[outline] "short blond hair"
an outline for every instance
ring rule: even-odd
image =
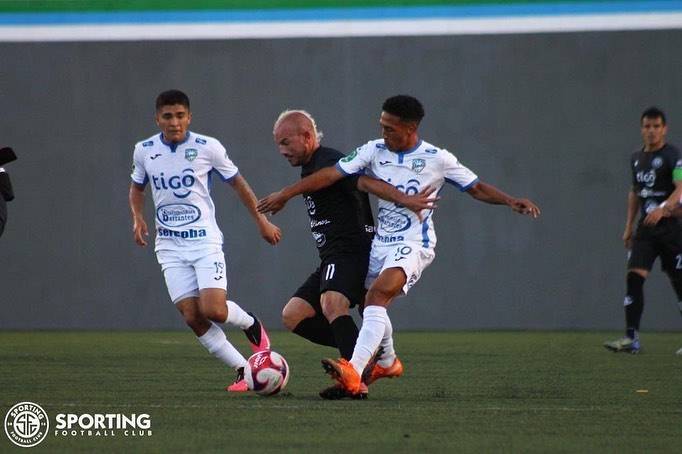
[[[324,135],[322,131],[318,131],[315,119],[313,118],[311,114],[304,110],[298,109],[288,109],[281,112],[274,124],[273,129],[273,133],[285,119],[293,116],[297,117],[300,126],[301,117],[308,121],[312,130],[312,131],[318,142],[320,142]]]

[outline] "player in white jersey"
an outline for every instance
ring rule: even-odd
[[[541,211],[534,203],[526,199],[516,199],[482,181],[447,150],[436,147],[418,138],[418,126],[425,113],[421,103],[412,96],[398,95],[384,101],[380,121],[383,138],[369,142],[339,162],[335,167],[326,168],[260,201],[258,207],[261,212],[278,212],[292,196],[325,187],[346,176],[362,172],[391,184],[410,195],[435,189],[439,191],[446,181],[477,199],[487,203],[507,205],[517,212],[537,217]],[[436,238],[432,217],[433,209],[421,214],[422,219],[402,206],[380,199],[379,205],[377,233],[373,241],[366,284],[368,291],[366,297],[362,325],[351,361],[326,359],[322,361],[325,370],[351,394],[358,392],[362,381],[367,385],[380,378],[401,376],[403,367],[394,350],[391,323],[386,309],[397,296],[407,293],[419,279],[424,269],[433,261]],[[377,361],[374,365],[370,360],[378,350]]]
[[[219,324],[228,324],[243,329],[254,351],[270,349],[270,342],[264,327],[254,315],[246,312],[233,301],[227,300],[225,259],[222,250],[223,236],[216,222],[215,207],[210,195],[212,181],[217,177],[230,184],[253,217],[264,239],[274,246],[281,238],[281,230],[256,211],[256,197],[218,140],[188,131],[191,118],[189,98],[177,89],[160,93],[156,101],[156,121],[162,132],[135,145],[129,199],[133,220],[133,230],[136,243],[141,246],[147,246],[148,229],[143,217],[144,193],[146,186],[150,184],[155,207],[156,240],[155,249],[158,261],[162,268],[170,297],[188,325],[194,332],[203,346],[226,365],[237,370],[237,380],[226,390],[240,392],[249,390],[242,375],[246,360],[231,344]]]

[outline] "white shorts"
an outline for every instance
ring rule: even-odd
[[[369,288],[374,281],[383,270],[391,268],[401,268],[405,273],[407,280],[402,290],[403,294],[407,294],[409,290],[420,278],[422,273],[431,263],[435,256],[435,252],[433,248],[425,248],[419,243],[403,243],[389,245],[373,243],[370,256],[368,271],[364,287]]]
[[[199,289],[210,288],[216,288],[227,289],[225,259],[222,250],[209,249],[205,250],[182,251],[166,250],[157,251],[157,259],[162,268],[167,287],[171,300],[175,303],[182,299],[190,297],[199,297]]]

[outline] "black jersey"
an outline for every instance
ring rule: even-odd
[[[331,254],[348,253],[368,253],[374,233],[373,217],[367,194],[357,189],[357,182],[358,176],[349,176],[324,189],[311,193],[303,194],[309,215],[312,234],[318,248],[320,257],[325,258]],[[301,178],[305,177],[325,167],[333,166],[345,155],[339,151],[325,147],[320,147],[314,153],[310,161],[302,167]]]
[[[633,183],[632,190],[639,197],[640,203],[642,220],[650,212],[656,208],[671,195],[675,188],[674,180],[680,178],[682,171],[682,160],[678,149],[671,145],[667,144],[658,150],[649,152],[639,150],[632,154],[631,164]]]

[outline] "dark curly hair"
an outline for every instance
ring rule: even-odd
[[[385,100],[382,106],[383,111],[396,116],[405,121],[412,121],[418,123],[421,121],[425,114],[423,107],[420,101],[413,97],[408,95],[396,95]]]
[[[156,99],[156,109],[157,111],[164,106],[170,106],[179,104],[184,106],[190,111],[190,102],[188,96],[184,92],[175,89],[171,89],[160,93]]]

